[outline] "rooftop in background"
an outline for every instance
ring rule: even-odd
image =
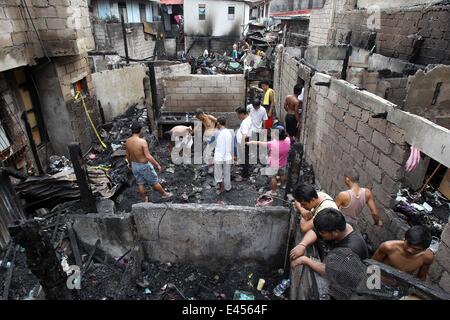
[[[160,0],[160,4],[165,5],[182,5],[184,2],[184,0]]]

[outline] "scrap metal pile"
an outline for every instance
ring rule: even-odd
[[[394,210],[403,219],[411,225],[423,225],[429,229],[433,236],[440,238],[442,232],[449,218],[450,210],[450,202],[448,199],[432,186],[428,186],[420,195],[416,196],[415,192],[406,188],[400,190],[397,195]]]
[[[260,68],[265,68],[274,69],[274,62],[273,55],[276,46],[282,42],[282,38],[283,32],[275,25],[267,27],[263,25],[250,24],[248,32],[245,39],[241,40],[236,43],[238,53],[236,58],[227,55],[227,50],[223,53],[216,52],[205,49],[202,55],[196,57],[188,56],[179,58],[184,62],[189,62],[192,67],[192,73],[209,75],[218,74],[241,74],[247,71]],[[228,49],[231,53],[232,48]]]

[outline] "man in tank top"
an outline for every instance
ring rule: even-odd
[[[359,174],[355,171],[353,171],[345,174],[345,183],[349,189],[338,194],[335,200],[336,204],[341,212],[342,212],[348,221],[356,224],[363,209],[366,204],[369,208],[376,226],[382,227],[383,225],[380,215],[373,198],[371,191],[366,188],[361,188],[359,182]]]

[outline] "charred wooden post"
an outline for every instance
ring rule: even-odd
[[[90,213],[96,213],[97,211],[95,198],[93,195],[89,185],[88,178],[86,171],[84,168],[84,164],[79,143],[74,142],[69,145],[69,152],[71,160],[77,180],[80,192],[81,200],[81,204],[84,210]]]
[[[145,76],[143,79],[144,90],[145,100],[145,105],[147,109],[148,114],[148,118],[150,125],[151,129],[151,133],[156,137],[159,137],[158,132],[158,127],[156,121],[153,102],[152,95],[151,83],[150,78],[149,76]]]
[[[73,299],[72,295],[67,286],[67,277],[63,270],[50,241],[40,231],[38,222],[34,220],[25,220],[16,223],[9,227],[9,231],[14,241],[22,246],[25,250],[28,266],[31,271],[38,279],[45,293],[46,299],[51,300],[68,300]]]

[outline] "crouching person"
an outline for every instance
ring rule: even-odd
[[[155,166],[159,172],[162,166],[153,158],[149,152],[147,141],[140,137],[142,130],[142,126],[137,122],[132,123],[132,136],[127,140],[125,145],[126,149],[126,157],[131,166],[133,174],[136,179],[138,186],[139,194],[143,202],[148,202],[148,197],[145,185],[146,181],[156,191],[160,194],[162,198],[168,198],[172,197],[172,193],[165,191],[159,182],[154,167]]]
[[[214,175],[215,181],[219,186],[218,195],[226,191],[230,191],[232,187],[231,184],[231,166],[233,162],[233,155],[234,137],[232,131],[226,128],[226,121],[224,117],[219,117],[217,121],[217,125],[219,132],[216,139],[216,144],[214,152]]]
[[[325,208],[318,213],[313,220],[314,228],[306,233],[300,243],[290,252],[291,268],[293,269],[299,265],[306,265],[321,275],[325,275],[325,264],[305,256],[306,248],[316,242],[319,238],[323,239],[330,249],[341,248],[349,248],[363,260],[368,258],[368,249],[361,232],[347,222],[343,214],[338,210],[334,208]]]

